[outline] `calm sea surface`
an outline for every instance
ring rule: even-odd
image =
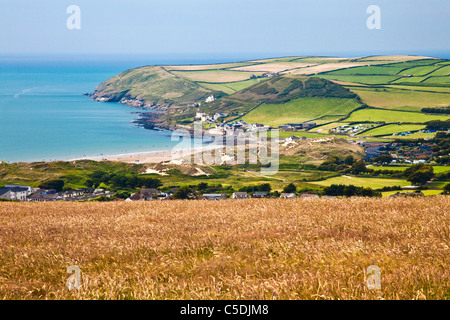
[[[118,73],[132,67],[156,63],[152,61],[79,61],[43,59],[13,58],[2,57],[0,61],[0,161],[13,162],[23,161],[60,160],[85,157],[158,150],[169,150],[178,142],[172,142],[169,131],[153,131],[140,128],[130,122],[138,117],[134,112],[139,110],[115,103],[104,103],[94,102],[83,94],[94,90],[97,85]]]

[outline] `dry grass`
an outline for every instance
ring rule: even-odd
[[[279,72],[293,69],[306,67],[311,66],[311,64],[294,62],[279,62],[275,63],[268,63],[248,66],[233,68],[229,70],[244,71],[251,72],[256,71],[269,72],[273,73],[274,72]]]
[[[446,196],[419,199],[348,199],[278,200],[174,201],[125,203],[0,203],[0,299],[450,299],[449,241],[450,237],[450,199]],[[70,291],[64,286],[68,275],[65,270],[71,265],[78,265],[82,271],[82,289]],[[365,283],[367,266],[374,264],[381,268],[381,290],[367,290]]]

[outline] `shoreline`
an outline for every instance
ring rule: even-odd
[[[117,154],[106,155],[100,156],[89,156],[78,158],[74,158],[66,161],[92,160],[95,161],[112,161],[128,163],[159,163],[164,162],[181,160],[182,158],[191,156],[199,152],[202,152],[207,150],[216,149],[222,147],[213,145],[214,146],[198,147],[194,147],[182,149],[162,150],[136,152]],[[55,160],[58,161],[65,161],[63,160]]]

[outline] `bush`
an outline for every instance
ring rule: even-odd
[[[41,184],[37,186],[42,189],[54,189],[58,192],[61,192],[63,189],[64,185],[64,181],[62,180],[49,180],[41,183]]]
[[[288,184],[288,185],[284,187],[283,192],[284,193],[295,193],[297,191],[297,187],[292,183]]]
[[[412,184],[417,185],[422,185],[433,178],[434,176],[434,170],[432,166],[427,164],[415,164],[405,170],[405,174],[407,177],[407,181],[410,181]]]

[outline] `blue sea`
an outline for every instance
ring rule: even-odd
[[[115,103],[105,103],[95,102],[82,94],[92,92],[98,84],[129,68],[155,64],[190,64],[231,62],[271,57],[268,55],[248,54],[212,57],[204,57],[200,55],[184,56],[28,56],[0,56],[0,160],[5,162],[66,160],[88,157],[100,157],[118,154],[170,150],[179,142],[171,141],[171,132],[147,130],[136,126],[131,121],[137,118],[137,109]],[[449,53],[433,55],[448,59]]]
[[[138,109],[115,103],[105,103],[95,102],[83,94],[92,92],[98,84],[127,69],[151,64],[186,63],[210,63],[207,59],[202,60],[175,58],[150,58],[134,57],[129,59],[122,57],[50,57],[4,56],[0,58],[0,160],[5,162],[66,160],[87,157],[102,157],[108,155],[153,151],[170,150],[177,142],[171,140],[171,131],[146,130],[130,122],[137,118]]]

